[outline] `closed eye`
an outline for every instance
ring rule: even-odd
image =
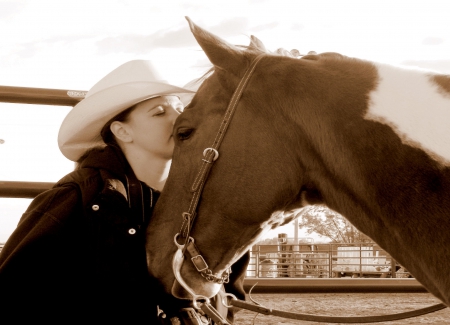
[[[163,107],[160,106],[153,108],[151,111],[154,117],[155,116],[160,116],[165,114],[165,109]]]

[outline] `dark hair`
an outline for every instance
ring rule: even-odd
[[[107,145],[113,146],[120,149],[115,137],[110,128],[111,124],[116,121],[123,122],[127,121],[128,118],[133,109],[137,106],[133,104],[133,106],[123,111],[112,118],[104,125],[100,133],[100,135],[104,143]],[[97,147],[90,148],[77,160],[75,169],[79,169],[81,164],[86,158],[89,154],[92,151],[99,148],[103,148],[105,146],[95,146]]]
[[[101,136],[104,143],[108,145],[118,146],[116,139],[110,128],[111,124],[116,121],[123,122],[127,121],[128,118],[130,114],[135,107],[136,105],[133,106],[123,111],[112,118],[104,125],[100,133]]]

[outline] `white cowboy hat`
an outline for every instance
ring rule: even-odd
[[[172,85],[162,79],[149,60],[134,60],[121,65],[103,78],[90,89],[85,98],[70,111],[63,121],[58,134],[58,145],[64,156],[73,161],[77,161],[88,149],[103,143],[100,133],[104,125],[113,117],[136,104],[145,100],[163,95],[177,95],[186,106],[190,101],[196,92]]]

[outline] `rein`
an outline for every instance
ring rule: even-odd
[[[414,317],[430,313],[447,308],[447,306],[443,304],[437,304],[427,307],[411,311],[394,314],[370,316],[351,316],[347,317],[343,316],[324,316],[308,314],[290,312],[274,309],[267,308],[263,306],[251,304],[241,300],[233,299],[230,302],[232,306],[252,311],[266,315],[276,316],[291,319],[309,321],[317,322],[340,323],[370,323],[391,321]]]
[[[188,210],[182,213],[183,221],[180,232],[175,235],[174,242],[178,249],[173,258],[172,265],[175,277],[178,282],[192,297],[194,308],[202,311],[206,314],[218,325],[232,325],[211,305],[209,297],[196,294],[194,290],[187,285],[181,275],[181,268],[186,255],[188,255],[199,274],[209,282],[213,282],[219,284],[228,283],[231,270],[230,267],[220,275],[214,274],[201,254],[193,239],[190,235],[193,225],[199,200],[212,165],[219,157],[218,151],[241,97],[258,63],[266,54],[259,54],[251,63],[245,72],[232,96],[212,145],[204,150],[200,169],[191,187],[192,197]],[[236,307],[267,315],[271,315],[291,319],[318,322],[341,323],[370,323],[396,320],[414,317],[437,311],[448,307],[441,303],[420,309],[396,314],[371,316],[357,316],[347,317],[325,316],[288,312],[280,310],[267,308],[258,304],[251,304],[238,299],[233,294],[225,293],[222,303],[227,308]],[[178,238],[184,238],[184,243],[179,245]]]

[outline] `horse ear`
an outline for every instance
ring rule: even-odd
[[[217,67],[237,75],[243,70],[242,65],[245,64],[243,50],[236,46],[229,43],[217,36],[205,30],[193,23],[189,17],[185,17],[189,24],[190,29],[200,46],[202,48],[212,64]]]
[[[252,35],[251,36],[251,41],[249,47],[249,48],[254,49],[260,50],[264,52],[268,52],[267,51],[264,44],[263,44],[261,40],[259,40],[256,36]]]

